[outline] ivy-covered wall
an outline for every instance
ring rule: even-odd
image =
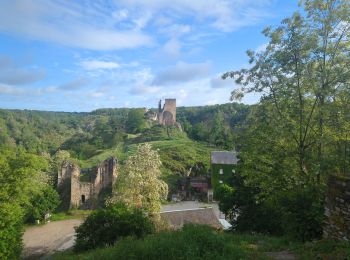
[[[214,193],[214,197],[215,195],[215,189],[221,184],[220,181],[222,181],[222,183],[227,183],[234,172],[233,173],[234,167],[234,165],[220,164],[212,164],[211,167],[211,182]],[[223,174],[220,174],[220,169],[224,170],[223,171]]]
[[[350,177],[336,176],[330,176],[328,183],[328,190],[326,196],[325,210],[325,214],[324,237],[327,238],[339,240],[350,240]]]

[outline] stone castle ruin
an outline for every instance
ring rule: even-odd
[[[161,100],[159,101],[158,114],[158,123],[161,125],[167,126],[171,126],[176,125],[176,99],[165,99],[165,102],[163,108],[162,107]]]
[[[105,196],[111,193],[117,177],[117,162],[116,158],[112,157],[102,162],[97,166],[89,169],[81,170],[76,164],[69,161],[64,161],[60,170],[58,173],[57,188],[61,196],[63,204],[63,208],[93,209],[98,207],[102,202]]]

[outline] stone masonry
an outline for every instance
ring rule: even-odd
[[[159,101],[158,116],[158,122],[160,125],[171,126],[176,125],[176,99],[165,99],[165,102],[163,108],[161,106],[161,100]]]
[[[328,190],[326,195],[325,212],[325,217],[326,219],[323,231],[323,234],[325,238],[340,240],[350,240],[350,177],[346,177],[330,176],[328,183]]]
[[[61,169],[58,174],[57,188],[60,193],[62,200],[66,201],[69,208],[92,209],[98,207],[101,198],[104,194],[102,193],[109,193],[111,192],[117,177],[117,160],[113,157],[104,161],[97,166],[86,170],[80,170],[79,166],[71,162],[67,161],[63,162]]]

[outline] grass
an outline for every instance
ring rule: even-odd
[[[186,225],[183,230],[164,232],[147,236],[143,239],[138,239],[131,237],[126,238],[119,241],[114,246],[92,250],[79,254],[69,251],[55,254],[52,259],[151,259],[240,259],[271,259],[266,254],[270,252],[278,252],[285,251],[292,252],[297,258],[302,260],[325,259],[339,260],[350,259],[350,243],[324,240],[302,244],[283,237],[277,237],[255,234],[248,234],[228,233],[220,231],[215,231],[208,226],[194,225]]]
[[[170,232],[165,232],[148,236],[143,239],[138,239],[130,237],[119,241],[115,246],[101,249],[92,250],[82,254],[76,254],[69,252],[55,255],[52,259],[170,259],[248,259],[249,255],[248,251],[236,244],[227,242],[229,235],[222,233],[217,233],[207,226],[198,226],[188,225],[183,230]]]
[[[112,148],[99,151],[97,154],[86,160],[79,161],[79,164],[82,169],[86,169],[96,166],[101,162],[112,156],[117,158],[121,170],[125,160],[136,151],[137,145],[147,142],[151,144],[153,148],[158,150],[163,164],[161,169],[162,173],[162,178],[168,183],[170,190],[175,190],[178,178],[187,175],[192,169],[192,175],[205,174],[209,171],[210,155],[213,147],[210,147],[206,144],[194,141],[188,138],[186,134],[175,127],[171,127],[167,128],[159,126],[155,126],[143,132],[135,135],[129,134],[123,142]],[[81,180],[88,181],[90,174],[81,175]],[[200,168],[196,166],[201,165]]]
[[[126,159],[126,155],[124,151],[124,143],[119,143],[117,146],[112,148],[103,150],[99,153],[96,155],[84,161],[80,161],[80,164],[81,168],[89,168],[95,166],[96,166],[101,162],[113,156],[117,158],[120,161],[122,161]]]
[[[90,210],[70,210],[66,212],[63,212],[53,213],[51,217],[51,221],[56,221],[72,219],[83,219],[87,217],[92,211]]]
[[[308,242],[298,248],[297,252],[300,256],[300,260],[317,259],[335,259],[350,260],[350,242],[342,241],[321,240],[319,241]]]

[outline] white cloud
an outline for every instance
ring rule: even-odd
[[[190,17],[194,17],[199,21],[206,19],[210,22],[211,26],[222,31],[233,31],[244,26],[250,25],[255,23],[268,15],[268,11],[266,9],[273,0],[233,0],[229,1],[225,0],[212,0],[200,1],[178,0],[169,1],[159,0],[155,0],[151,1],[147,0],[116,0],[117,3],[123,2],[124,6],[141,8],[145,10],[150,10],[154,12],[170,12],[168,13],[176,17],[176,14],[185,15]]]
[[[98,70],[111,69],[115,69],[120,67],[120,65],[118,63],[109,61],[91,60],[88,60],[80,62],[80,65],[86,70]]]
[[[92,5],[87,4],[82,7],[76,2],[69,2],[39,1],[26,1],[15,0],[11,1],[0,1],[0,31],[13,34],[29,37],[35,39],[53,42],[68,46],[96,50],[110,50],[128,48],[133,48],[141,46],[151,46],[153,40],[147,35],[132,28],[125,29],[121,28],[116,28],[113,15],[107,14],[111,11],[102,6],[97,7]],[[81,11],[83,7],[84,12]]]
[[[129,13],[127,9],[119,9],[121,10],[117,10],[113,12],[112,11],[112,16],[115,20],[119,22],[119,21],[123,21],[127,19],[129,15]]]
[[[95,90],[97,91],[92,91],[88,93],[88,97],[89,96],[93,98],[100,98],[105,96],[107,94],[101,91],[99,91]]]
[[[192,64],[183,62],[179,62],[174,66],[162,71],[154,78],[153,84],[158,86],[163,85],[167,85],[182,82],[186,82],[203,77],[207,77],[210,72],[211,66],[210,62],[198,63],[194,63]]]
[[[40,69],[34,68],[30,68],[20,67],[13,62],[9,57],[5,56],[0,56],[0,83],[12,85],[24,85],[36,82],[41,80],[45,78],[45,71]]]
[[[57,92],[58,88],[55,86],[50,86],[37,88],[33,87],[21,87],[13,85],[0,83],[0,95],[19,96],[25,97],[42,96],[50,93]]]
[[[136,95],[153,94],[159,92],[160,88],[159,87],[145,86],[135,86],[137,87],[132,87],[130,91],[128,92],[131,93],[129,94]]]
[[[164,54],[173,58],[177,58],[180,56],[181,52],[181,46],[178,40],[173,38],[166,42],[162,49],[162,51]]]
[[[0,83],[0,94],[4,95],[22,95],[26,94],[26,93],[25,89],[10,85],[6,84],[4,84]]]
[[[65,90],[71,91],[72,90],[77,90],[88,84],[88,80],[85,78],[79,78],[68,82],[64,84],[59,87],[60,89]]]
[[[224,80],[225,79],[222,79],[220,75],[216,77],[215,77],[210,80],[210,84],[212,88],[226,88],[231,87],[231,88],[235,86],[235,82],[234,79],[228,78]]]

